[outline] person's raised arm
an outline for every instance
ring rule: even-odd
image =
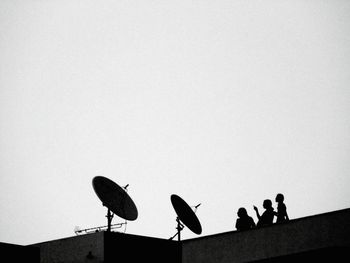
[[[253,206],[254,209],[256,213],[258,219],[260,219],[260,215],[257,207],[255,206]]]

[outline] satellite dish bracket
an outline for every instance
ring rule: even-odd
[[[108,207],[107,209],[107,216],[106,214],[107,222],[107,232],[111,232],[111,226],[112,220],[114,215]]]
[[[176,234],[169,239],[169,240],[173,240],[177,235],[178,237],[178,241],[181,241],[181,232],[184,228],[184,226],[180,221],[179,217],[176,218],[177,224],[176,230],[177,230]]]

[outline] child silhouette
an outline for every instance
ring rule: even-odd
[[[239,231],[251,229],[255,227],[255,223],[253,219],[247,213],[247,212],[245,208],[241,207],[240,209],[239,207],[237,214],[239,218],[236,221],[236,229]]]
[[[276,223],[280,223],[288,221],[289,219],[287,212],[286,205],[284,203],[284,198],[283,194],[279,193],[278,193],[275,199],[275,200],[278,204],[277,208],[277,212],[274,214],[277,216],[277,220]]]
[[[255,211],[258,218],[258,222],[257,225],[258,227],[270,225],[273,223],[273,219],[275,214],[273,209],[271,200],[267,199],[263,201],[263,208],[264,206],[265,210],[261,216],[260,215],[257,207],[255,206],[253,206]]]

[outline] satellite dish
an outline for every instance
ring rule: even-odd
[[[174,237],[170,238],[173,239],[177,234],[180,241],[180,231],[184,228],[181,225],[180,221],[186,226],[193,232],[198,235],[202,233],[202,228],[200,222],[195,213],[192,209],[182,198],[177,195],[173,194],[172,196],[171,194],[171,202],[176,213],[178,217],[177,218],[178,226],[177,228],[178,232]]]
[[[104,206],[111,210],[113,213],[126,220],[132,220],[130,221],[136,220],[138,216],[138,212],[136,206],[133,201],[124,189],[117,184],[111,180],[105,177],[101,176],[94,177],[92,182],[94,190],[97,195],[102,202]]]
[[[99,199],[101,200],[102,204],[108,208],[108,212],[107,216],[108,222],[108,231],[110,231],[111,222],[113,215],[109,212],[112,212],[123,219],[132,221],[137,219],[138,215],[138,212],[135,204],[128,194],[127,195],[126,189],[121,187],[117,184],[111,180],[105,177],[101,176],[97,176],[93,178],[92,183],[95,192]]]

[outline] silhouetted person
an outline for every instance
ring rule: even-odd
[[[261,216],[260,215],[256,206],[254,206],[254,209],[258,218],[258,221],[257,226],[259,227],[263,226],[270,225],[273,223],[273,219],[275,214],[273,209],[271,200],[267,199],[263,201],[263,208],[264,206],[265,210]]]
[[[247,230],[255,227],[255,223],[253,219],[248,215],[246,209],[242,207],[240,209],[239,207],[237,214],[239,218],[236,221],[236,225],[235,225],[237,230],[239,231],[243,230]]]
[[[275,212],[276,217],[277,215],[277,219],[276,223],[280,223],[288,221],[289,219],[287,212],[286,205],[284,203],[284,198],[283,194],[280,193],[276,195],[275,201],[278,203],[277,208],[277,212]]]

